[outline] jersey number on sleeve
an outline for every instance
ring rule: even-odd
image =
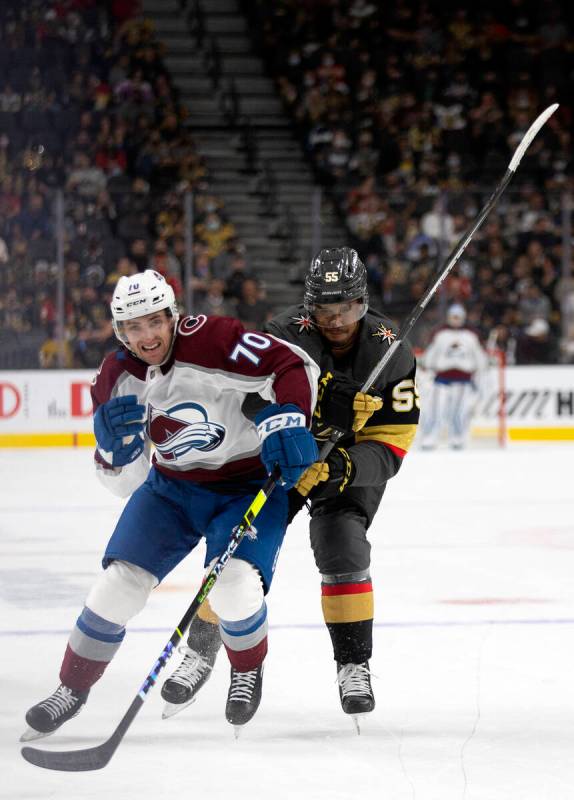
[[[414,379],[405,379],[399,383],[393,388],[392,395],[393,400],[392,405],[393,411],[400,413],[407,413],[413,410],[413,407],[420,408],[419,393]]]
[[[237,363],[240,356],[246,358],[252,363],[257,366],[260,361],[260,357],[254,353],[252,349],[261,350],[267,349],[271,344],[271,340],[260,334],[252,332],[245,332],[241,338],[241,343],[236,345],[229,358]],[[244,345],[249,345],[250,349]]]

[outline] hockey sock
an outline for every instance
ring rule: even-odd
[[[108,621],[97,615],[85,606],[70,636],[60,671],[60,679],[63,685],[71,689],[79,691],[87,691],[102,675],[118,649],[125,635],[125,627]]]
[[[264,600],[259,610],[251,616],[243,620],[233,621],[220,620],[220,628],[221,638],[225,646],[231,664],[237,671],[244,672],[254,669],[262,663],[267,653],[268,644],[267,639],[268,625],[266,604]]]
[[[341,664],[352,663],[362,663],[370,659],[372,652],[372,635],[374,608],[372,585],[368,571],[361,573],[331,576],[323,575],[321,587],[323,615],[331,637],[335,660]]]

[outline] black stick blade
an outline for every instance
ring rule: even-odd
[[[72,772],[97,770],[105,767],[111,758],[121,738],[116,742],[112,738],[103,744],[95,747],[74,751],[52,751],[39,749],[31,747],[25,747],[20,750],[24,759],[33,765],[47,769]]]
[[[143,704],[145,695],[142,690],[135,698],[111,737],[99,746],[73,751],[58,751],[44,750],[26,746],[20,750],[23,758],[30,763],[41,768],[69,772],[92,771],[104,768],[108,763],[115,752],[136,715]]]

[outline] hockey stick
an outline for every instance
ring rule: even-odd
[[[279,469],[276,467],[256,496],[245,513],[241,522],[234,530],[227,546],[205,578],[199,590],[152,668],[134,699],[110,738],[100,745],[86,749],[71,751],[50,751],[27,746],[21,749],[22,756],[31,764],[48,769],[71,772],[96,770],[105,767],[112,757],[144,702],[150,689],[155,685],[157,678],[185,633],[193,618],[213,587],[220,574],[236,550],[248,529],[263,507],[279,481],[280,477]]]
[[[516,149],[504,176],[470,228],[461,238],[447,259],[446,263],[441,269],[436,279],[416,305],[408,318],[403,324],[387,351],[365,380],[360,391],[367,393],[371,389],[402,343],[407,338],[418,319],[436,292],[458,261],[468,245],[475,233],[495,206],[514,175],[525,153],[535,136],[558,107],[559,104],[553,104],[540,114],[527,131]],[[337,442],[346,435],[345,431],[334,430],[329,439],[322,447],[320,453],[320,460],[325,460]]]

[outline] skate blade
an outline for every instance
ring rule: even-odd
[[[362,718],[367,716],[372,712],[364,712],[362,713],[358,713],[350,715],[354,725],[357,735],[361,735],[361,730],[360,723]]]
[[[162,714],[162,719],[167,719],[174,716],[188,707],[195,702],[195,696],[185,703],[177,704],[166,702]]]
[[[45,732],[41,732],[34,729],[29,726],[26,731],[22,734],[19,740],[21,742],[27,742],[32,741],[46,737],[51,735],[56,731]]]
[[[242,730],[244,726],[242,725],[233,725],[234,733],[235,740],[239,740]]]

